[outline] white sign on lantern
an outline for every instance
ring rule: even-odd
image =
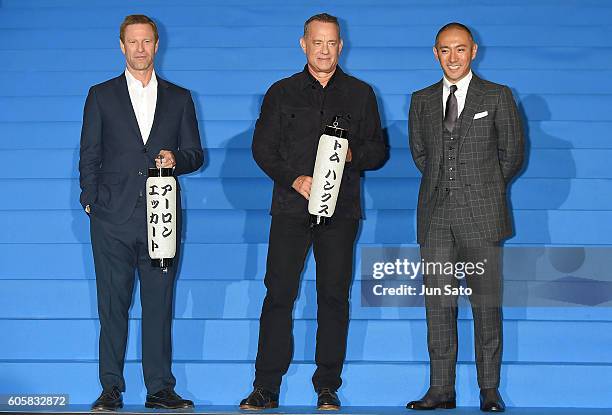
[[[160,267],[167,268],[164,264],[164,260],[171,260],[176,254],[177,230],[177,215],[176,211],[177,183],[175,178],[171,176],[163,177],[150,177],[146,180],[148,244],[148,249],[149,255],[152,260],[159,260]]]
[[[338,128],[336,121],[333,126],[327,126],[324,133],[319,140],[308,207],[309,213],[318,217],[331,217],[335,210],[343,174],[349,143],[347,139],[347,130]]]

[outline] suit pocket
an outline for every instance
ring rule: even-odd
[[[466,187],[468,193],[473,201],[478,201],[482,202],[493,199],[499,199],[505,197],[506,190],[503,182],[499,182],[489,181],[491,182],[473,183]]]
[[[116,184],[120,183],[121,179],[121,173],[102,172],[99,177],[99,181],[98,182],[102,184]]]

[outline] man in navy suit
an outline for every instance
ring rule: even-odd
[[[90,218],[91,241],[95,265],[100,332],[99,347],[99,374],[103,392],[92,406],[92,410],[114,410],[123,406],[122,393],[126,390],[123,374],[128,325],[128,313],[131,303],[136,269],[139,275],[142,310],[142,362],[147,395],[145,406],[151,408],[192,408],[193,402],[182,399],[174,390],[176,381],[171,370],[171,331],[176,261],[163,274],[161,268],[153,267],[148,253],[145,185],[148,169],[154,167],[173,168],[175,176],[196,171],[203,164],[203,154],[193,102],[189,91],[157,77],[154,70],[154,58],[159,46],[157,26],[145,15],[131,15],[126,17],[120,28],[120,47],[126,59],[126,71],[119,76],[90,88],[85,105],[80,146],[80,202]],[[181,232],[180,193],[177,199],[177,257]]]

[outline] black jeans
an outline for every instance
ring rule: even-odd
[[[341,384],[341,372],[345,357],[349,315],[349,292],[352,279],[354,244],[359,224],[357,219],[333,218],[329,224],[311,228],[308,216],[298,218],[294,217],[274,215],[271,224],[265,281],[267,292],[262,309],[254,386],[279,392],[282,377],[287,371],[293,356],[292,314],[299,287],[301,275],[308,250],[312,244],[316,263],[317,317],[316,353],[315,358],[317,368],[312,378],[315,391],[324,388],[338,389]]]

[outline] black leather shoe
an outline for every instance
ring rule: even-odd
[[[106,390],[102,392],[100,396],[92,405],[91,410],[94,411],[114,411],[123,407],[122,394],[118,387],[114,386],[111,390]]]
[[[318,391],[317,410],[340,410],[341,404],[336,392],[328,388],[323,388]]]
[[[278,394],[270,391],[261,387],[256,387],[249,396],[241,401],[239,408],[245,410],[260,410],[278,407]]]
[[[481,411],[486,412],[505,412],[505,405],[497,389],[495,388],[490,389],[481,389],[480,394],[480,407]]]
[[[435,388],[430,388],[423,398],[419,400],[409,402],[406,407],[407,409],[418,410],[448,409],[452,409],[456,408],[456,400],[454,392],[451,392]]]
[[[187,409],[194,408],[194,403],[190,400],[184,399],[171,388],[167,388],[152,394],[147,394],[146,398],[145,407],[148,408],[175,409]]]

